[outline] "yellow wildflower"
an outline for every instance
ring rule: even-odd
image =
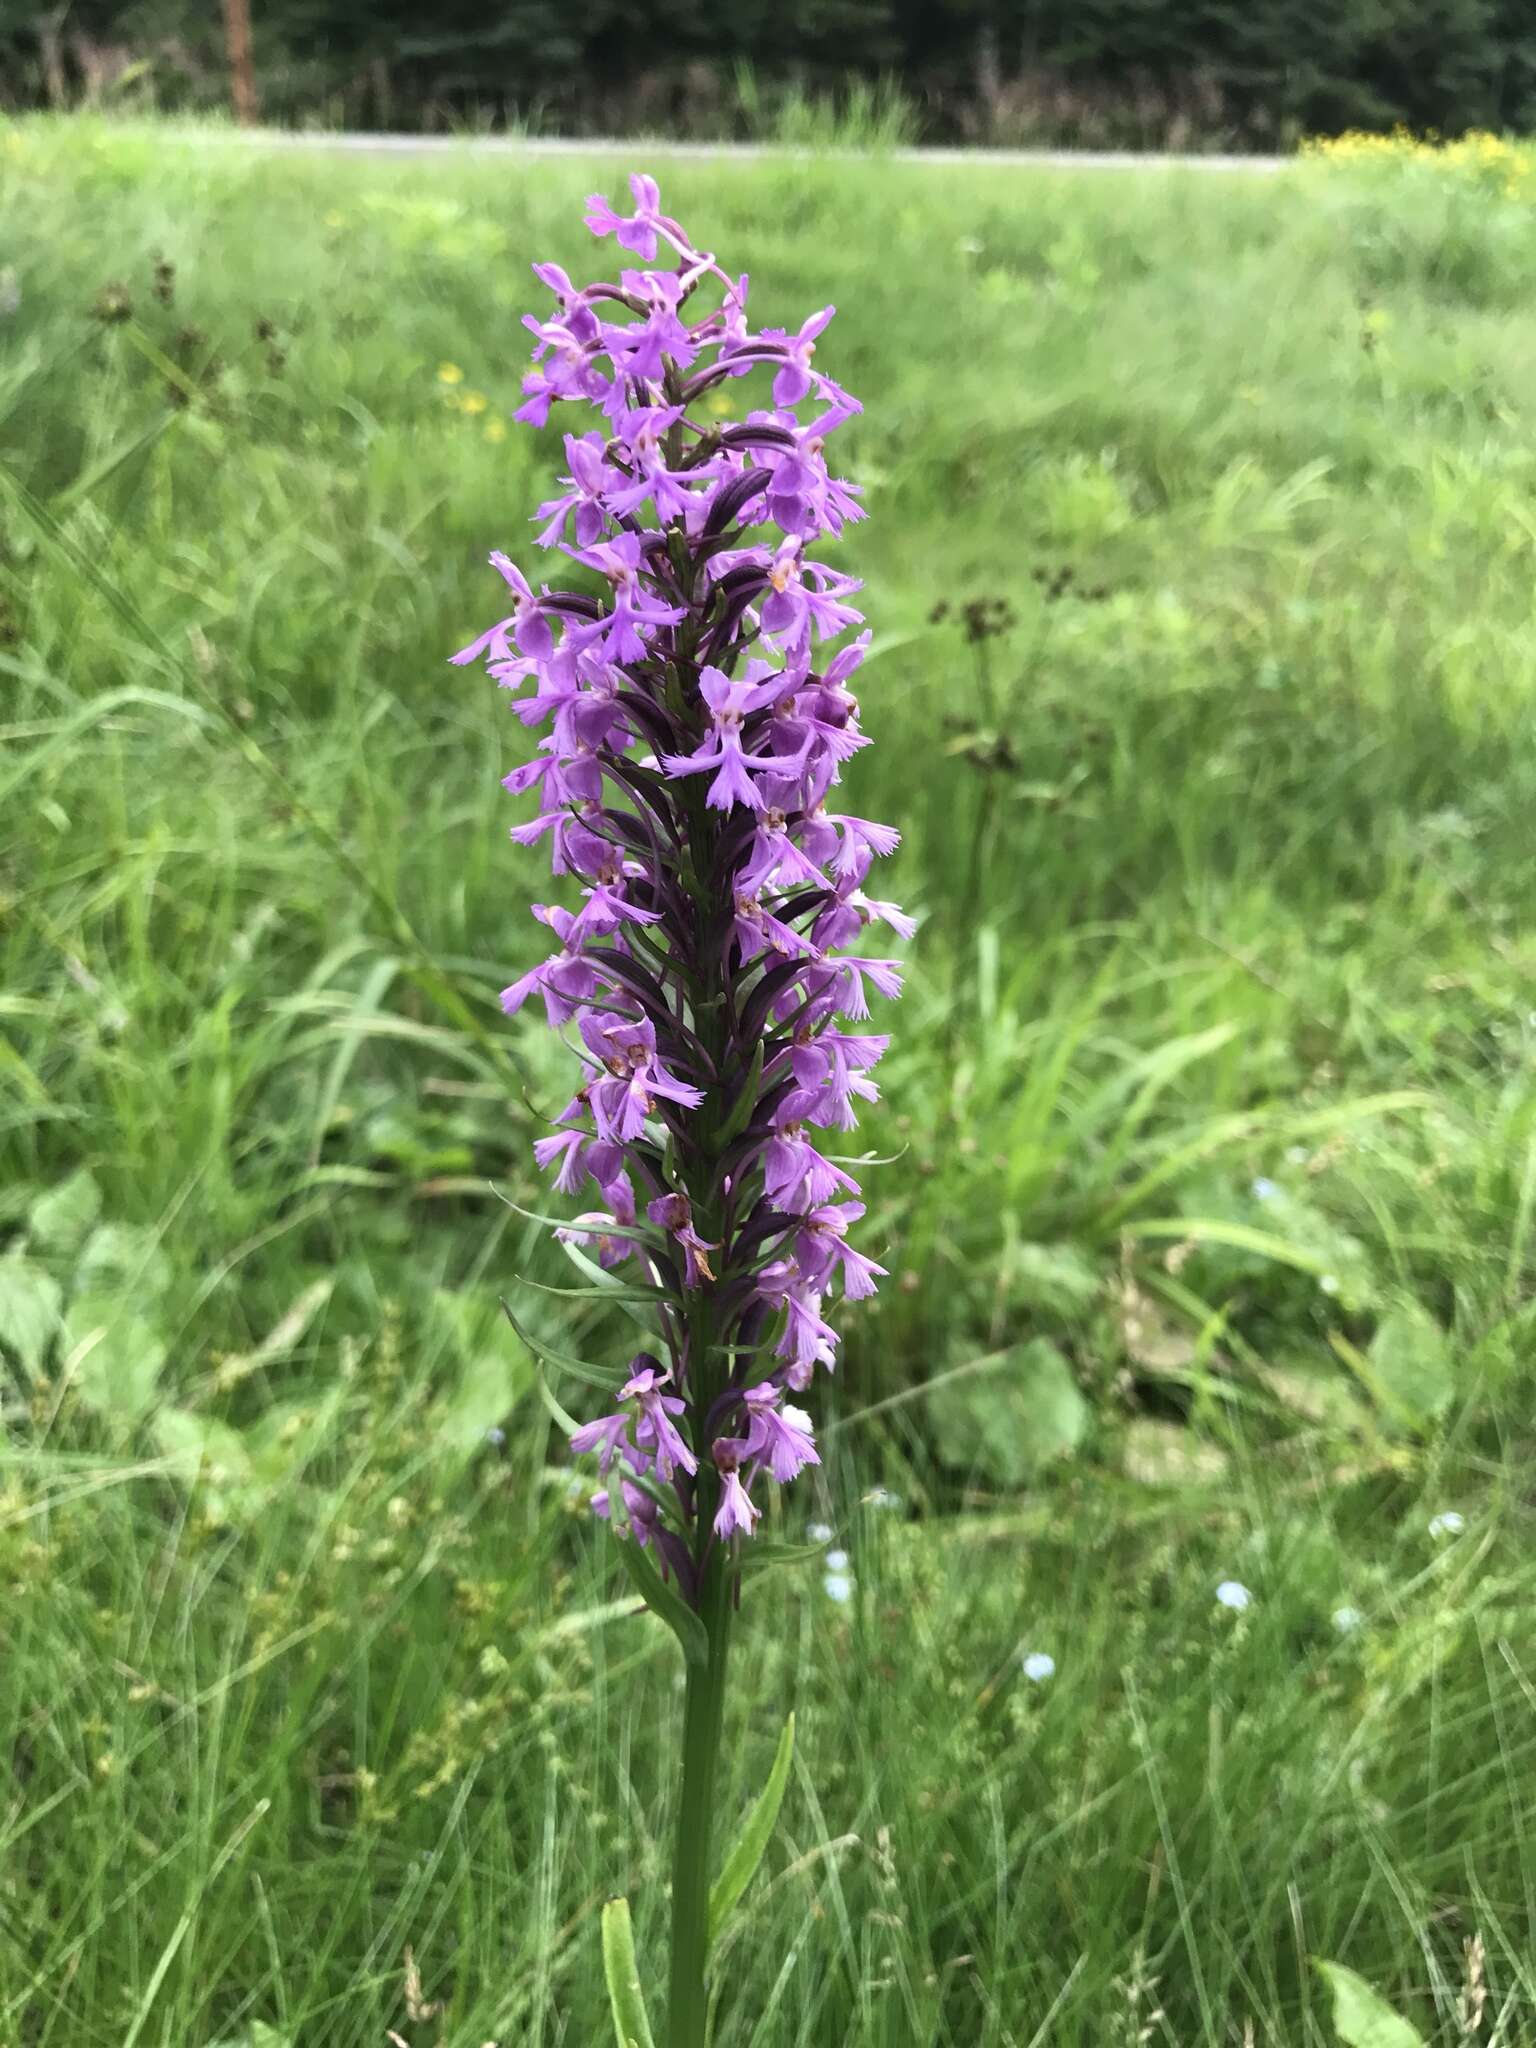
[[[437,378],[440,383],[450,386],[456,385],[462,382],[464,373],[460,367],[450,362],[443,362],[438,367]]]

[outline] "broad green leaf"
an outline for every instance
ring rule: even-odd
[[[15,1254],[0,1259],[0,1348],[13,1355],[28,1376],[39,1376],[61,1322],[62,1291],[49,1272],[33,1262]]]
[[[661,1576],[638,1541],[632,1536],[615,1539],[620,1559],[631,1580],[649,1608],[667,1624],[677,1638],[687,1662],[701,1668],[708,1660],[709,1644],[707,1633],[699,1616]]]
[[[1086,1433],[1091,1411],[1059,1349],[1041,1337],[1000,1354],[996,1364],[983,1371],[938,1377],[928,1396],[940,1456],[948,1466],[976,1471],[997,1486],[1021,1486],[1040,1466],[1077,1448]]]
[[[1355,1434],[1370,1425],[1370,1412],[1350,1381],[1327,1365],[1298,1360],[1257,1366],[1257,1376],[1263,1386],[1289,1409],[1307,1421],[1342,1433]]]
[[[1411,2024],[1399,2017],[1361,1976],[1341,1964],[1315,1959],[1314,1965],[1328,1986],[1332,1999],[1334,2025],[1345,2048],[1424,2048],[1423,2038]]]
[[[794,1748],[795,1717],[792,1712],[786,1720],[769,1775],[730,1851],[711,1892],[709,1910],[709,1936],[711,1947],[718,1939],[730,1915],[746,1891],[762,1859],[776,1823],[786,1789]]]
[[[1433,1318],[1416,1305],[1407,1304],[1384,1317],[1368,1349],[1367,1357],[1379,1396],[1394,1418],[1412,1430],[1421,1430],[1445,1412],[1455,1392],[1455,1365],[1445,1334]]]
[[[452,1456],[466,1457],[483,1444],[487,1429],[500,1423],[528,1390],[532,1364],[526,1355],[508,1356],[505,1350],[494,1350],[488,1342],[466,1356],[456,1384],[434,1405],[432,1417],[433,1446]]]
[[[105,1294],[119,1289],[141,1305],[160,1296],[170,1282],[170,1266],[154,1231],[140,1226],[106,1223],[92,1231],[79,1255],[74,1276],[74,1289],[77,1295]]]
[[[119,1422],[132,1422],[141,1418],[153,1401],[157,1381],[166,1357],[166,1347],[150,1323],[113,1296],[88,1296],[71,1304],[67,1321],[67,1342],[74,1361],[73,1378],[81,1399],[100,1414]]]
[[[178,1463],[179,1475],[188,1487],[201,1486],[207,1510],[217,1519],[233,1510],[238,1518],[252,1509],[259,1499],[251,1452],[240,1432],[225,1422],[180,1409],[166,1409],[155,1417],[154,1434],[163,1452]]]
[[[654,2048],[654,2039],[649,2024],[635,1954],[631,1922],[627,1900],[618,1898],[607,1901],[600,1916],[603,1963],[618,2048]]]
[[[1193,1485],[1221,1481],[1228,1469],[1228,1459],[1220,1447],[1201,1438],[1193,1429],[1141,1416],[1126,1426],[1122,1456],[1126,1476],[1147,1485]]]
[[[82,1168],[42,1194],[33,1202],[28,1215],[28,1235],[35,1248],[57,1254],[68,1254],[77,1250],[96,1221],[101,1205],[101,1192],[93,1177]]]
[[[1082,1251],[1069,1244],[1048,1244],[1028,1242],[1013,1246],[1007,1256],[1007,1275],[1010,1296],[1015,1302],[1064,1318],[1080,1314],[1092,1307],[1103,1290],[1103,1271]]]

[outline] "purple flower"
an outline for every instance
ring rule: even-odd
[[[689,252],[686,238],[678,224],[660,213],[659,189],[655,181],[645,174],[632,174],[629,182],[636,212],[630,217],[620,217],[601,195],[591,195],[583,222],[598,237],[615,234],[619,243],[648,263],[655,258],[659,233],[681,252]]]
[[[782,1403],[784,1389],[769,1380],[745,1391],[744,1398],[749,1419],[747,1440],[749,1455],[764,1461],[777,1483],[788,1484],[806,1465],[821,1463],[814,1444],[812,1421],[802,1410]]]
[[[677,1466],[691,1475],[698,1470],[696,1458],[670,1418],[684,1413],[686,1404],[680,1397],[660,1391],[672,1376],[660,1368],[656,1360],[643,1353],[632,1362],[636,1369],[620,1391],[622,1397],[636,1399],[642,1416],[636,1431],[636,1441],[653,1454],[657,1478],[669,1483]]]
[[[525,321],[535,347],[519,417],[540,426],[556,407],[582,415],[564,438],[564,474],[536,512],[537,545],[577,567],[581,589],[536,585],[501,554],[491,557],[513,594],[512,610],[452,659],[483,658],[535,749],[505,785],[531,808],[511,834],[521,846],[545,845],[569,900],[533,908],[555,949],[511,982],[501,1000],[513,1016],[535,995],[582,1059],[580,1084],[533,1151],[559,1194],[590,1203],[559,1234],[632,1280],[626,1305],[655,1329],[650,1348],[632,1358],[611,1412],[576,1427],[572,1449],[598,1458],[597,1514],[621,1519],[690,1600],[718,1549],[752,1536],[767,1485],[786,1485],[818,1458],[812,1418],[790,1398],[837,1361],[836,1310],[873,1293],[885,1269],[851,1241],[867,1218],[856,1180],[818,1148],[817,1132],[852,1128],[888,1039],[867,1026],[872,1004],[900,993],[900,965],[867,942],[871,925],[909,935],[913,921],[870,888],[873,866],[899,845],[896,830],[838,806],[842,777],[867,743],[853,686],[870,641],[852,601],[860,585],[825,553],[862,514],[856,487],[835,474],[827,450],[860,409],[819,367],[833,309],[816,311],[796,330],[751,328],[747,283],[695,248],[648,177],[635,176],[629,214],[594,196],[584,218],[646,267],[582,286],[555,263],[534,266],[554,305]],[[692,410],[723,379],[763,380],[735,424]]]
[[[748,1448],[742,1443],[720,1438],[712,1446],[712,1459],[720,1478],[720,1502],[713,1525],[715,1535],[723,1541],[735,1535],[750,1536],[760,1515],[739,1475],[739,1461]]]
[[[683,1286],[690,1289],[712,1282],[716,1277],[709,1264],[708,1254],[719,1248],[718,1242],[707,1242],[693,1229],[691,1206],[686,1195],[674,1192],[658,1198],[647,1205],[648,1218],[668,1232],[683,1250],[685,1259]]]
[[[815,352],[815,340],[824,332],[834,315],[836,309],[829,306],[805,320],[795,338],[789,338],[780,330],[767,330],[764,337],[783,342],[785,359],[774,380],[773,397],[776,407],[791,407],[808,395],[812,388],[811,359]]]

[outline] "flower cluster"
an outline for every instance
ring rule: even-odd
[[[531,581],[501,552],[490,557],[511,592],[508,614],[452,659],[484,658],[526,726],[545,730],[533,758],[505,779],[535,810],[511,835],[525,846],[543,840],[580,906],[534,905],[556,949],[503,993],[508,1014],[537,997],[552,1027],[572,1030],[583,1070],[579,1088],[534,1150],[561,1193],[598,1192],[566,1232],[608,1267],[627,1266],[656,1304],[657,1346],[614,1375],[614,1410],[575,1432],[575,1450],[596,1453],[606,1485],[593,1506],[631,1531],[690,1597],[709,1547],[753,1531],[766,1475],[781,1484],[818,1459],[811,1419],[794,1401],[836,1357],[830,1302],[869,1296],[882,1269],[848,1241],[863,1210],[855,1180],[812,1136],[850,1130],[888,1039],[867,1029],[871,998],[900,992],[897,961],[862,949],[879,927],[909,937],[912,921],[865,889],[873,862],[898,844],[895,830],[835,808],[842,768],[866,744],[852,687],[870,636],[831,646],[859,624],[856,581],[819,559],[819,544],[863,516],[856,488],[830,473],[827,439],[860,409],[815,363],[830,306],[792,331],[748,326],[748,278],[729,275],[662,211],[656,183],[637,175],[627,216],[594,196],[585,223],[648,267],[580,287],[556,264],[533,266],[554,306],[526,323],[537,343],[517,418],[541,427],[556,406],[585,408],[590,425],[564,436],[566,474],[537,515],[538,545],[577,564],[598,594]],[[739,409],[720,402],[737,380],[749,380]]]

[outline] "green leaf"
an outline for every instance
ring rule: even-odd
[[[61,1322],[62,1291],[51,1275],[35,1263],[15,1254],[0,1259],[0,1347],[13,1355],[26,1373],[35,1378],[41,1374],[48,1351]]]
[[[620,1559],[631,1580],[649,1608],[671,1628],[681,1647],[686,1661],[700,1668],[707,1663],[709,1650],[708,1636],[701,1618],[660,1575],[636,1538],[616,1538]]]
[[[509,1322],[525,1346],[538,1358],[575,1378],[608,1393],[614,1392],[629,1378],[627,1368],[595,1366],[534,1337],[516,1317],[508,1304],[503,1299],[502,1306]]]
[[[558,1290],[573,1293],[582,1292],[609,1300],[650,1339],[655,1335],[655,1305],[670,1299],[661,1289],[639,1287],[610,1272],[566,1237],[558,1236],[557,1242],[565,1255],[577,1269],[591,1279],[592,1287],[586,1290]],[[594,1234],[602,1235],[600,1227],[595,1227]]]
[[[1191,1486],[1218,1483],[1228,1474],[1228,1457],[1220,1447],[1207,1441],[1191,1428],[1143,1417],[1133,1419],[1125,1428],[1122,1461],[1127,1477],[1141,1484]]]
[[[1021,1486],[1044,1462],[1071,1453],[1085,1436],[1091,1412],[1060,1350],[1042,1337],[1002,1353],[986,1371],[938,1376],[929,1395],[939,1454],[948,1466],[977,1472],[999,1486]]]
[[[154,1434],[163,1452],[177,1462],[181,1479],[190,1488],[201,1485],[209,1512],[218,1520],[233,1510],[242,1514],[253,1508],[259,1499],[251,1452],[241,1433],[225,1422],[181,1409],[163,1410],[155,1419]]]
[[[1021,1243],[1014,1246],[1007,1255],[1006,1276],[1012,1300],[1063,1319],[1083,1314],[1095,1305],[1103,1289],[1104,1273],[1083,1251],[1069,1244]]]
[[[106,1223],[91,1232],[80,1255],[73,1280],[76,1295],[103,1294],[118,1290],[141,1303],[158,1297],[170,1283],[170,1268],[155,1231],[141,1226]]]
[[[786,1721],[770,1773],[728,1855],[711,1892],[709,1910],[709,1936],[711,1947],[718,1938],[730,1915],[746,1891],[762,1859],[776,1823],[786,1789],[794,1748],[795,1716],[791,1712]]]
[[[722,1151],[745,1129],[758,1100],[760,1082],[765,1054],[766,1038],[760,1036],[746,1079],[716,1140],[717,1147]]]
[[[460,1459],[483,1447],[488,1429],[501,1423],[529,1389],[530,1363],[487,1348],[471,1355],[464,1363],[456,1385],[432,1410],[432,1438],[434,1450]]]
[[[1443,1330],[1425,1311],[1411,1303],[1389,1313],[1380,1324],[1366,1354],[1380,1398],[1396,1420],[1415,1431],[1424,1429],[1444,1412],[1453,1398],[1455,1387],[1454,1362]]]
[[[140,1419],[153,1401],[157,1381],[166,1357],[166,1347],[152,1326],[114,1296],[88,1296],[71,1304],[66,1325],[68,1346],[75,1357],[73,1378],[81,1399],[100,1414],[122,1423]]]
[[[618,2048],[654,2048],[654,2038],[650,2028],[638,1973],[627,1899],[616,1898],[606,1902],[601,1915],[601,1935],[603,1962]]]
[[[238,2035],[223,2037],[220,2041],[208,2044],[208,2048],[293,2048],[293,2036],[259,2019],[252,2022],[249,2028]]]
[[[1408,2022],[1399,2017],[1361,1976],[1341,1964],[1315,1959],[1313,1964],[1328,1986],[1332,1997],[1334,2025],[1345,2048],[1424,2048],[1423,2036]]]
[[[93,1177],[83,1168],[40,1195],[32,1205],[28,1217],[28,1234],[34,1246],[51,1253],[68,1254],[77,1250],[95,1222],[101,1206],[101,1192]]]
[[[823,1557],[828,1547],[825,1543],[798,1544],[774,1542],[764,1539],[754,1539],[752,1543],[743,1545],[739,1569],[743,1580],[777,1565],[793,1565],[808,1562]]]

